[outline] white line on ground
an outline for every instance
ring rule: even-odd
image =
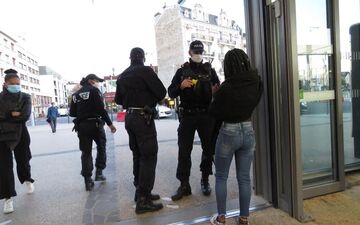
[[[7,220],[9,221],[0,222],[0,225],[4,225],[8,224],[12,222],[12,220]]]

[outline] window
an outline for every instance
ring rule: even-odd
[[[344,142],[345,168],[349,168],[360,164],[360,130],[358,125],[359,119],[359,114],[357,110],[359,105],[359,99],[358,90],[360,82],[359,75],[359,69],[360,53],[360,49],[358,44],[360,27],[359,20],[360,22],[360,13],[358,9],[360,8],[360,2],[357,0],[349,0],[345,1],[340,1],[339,4],[340,17],[339,21],[340,25],[340,50],[342,54],[341,63],[341,89],[343,97],[343,120],[344,132],[343,136]]]

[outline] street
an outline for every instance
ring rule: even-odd
[[[20,225],[46,225],[113,224],[168,224],[183,221],[188,221],[199,217],[211,215],[216,212],[216,204],[214,188],[214,176],[211,176],[210,180],[213,191],[210,197],[203,196],[200,189],[200,176],[199,165],[201,154],[198,137],[195,137],[195,143],[192,155],[193,163],[190,182],[193,190],[193,195],[176,202],[169,201],[170,196],[174,193],[179,184],[175,177],[177,161],[177,131],[178,121],[173,119],[156,120],[158,135],[159,147],[156,182],[153,192],[161,194],[164,209],[156,213],[149,213],[139,216],[134,213],[134,193],[132,169],[132,155],[128,146],[128,138],[123,123],[115,122],[115,126],[119,129],[114,136],[107,130],[108,144],[107,142],[108,164],[104,172],[107,177],[107,183],[96,183],[93,191],[89,193],[84,190],[84,183],[80,173],[80,153],[78,149],[78,140],[75,133],[71,132],[72,124],[59,123],[57,132],[52,134],[49,125],[42,125],[29,128],[33,158],[31,161],[33,178],[35,179],[35,192],[31,195],[25,194],[25,187],[20,184],[16,178],[15,184],[18,195],[14,200],[15,212],[8,215],[0,214],[0,224],[4,223]],[[238,209],[237,190],[237,182],[233,167],[229,176],[228,192],[229,210]],[[263,203],[261,199],[254,196],[252,205]]]
[[[172,118],[156,120],[159,147],[156,179],[153,192],[161,195],[164,209],[158,212],[141,215],[136,215],[134,211],[135,204],[133,200],[135,189],[133,185],[132,164],[132,155],[128,145],[128,138],[123,122],[114,122],[118,130],[116,134],[112,135],[107,127],[107,151],[108,157],[107,168],[103,171],[107,178],[106,183],[96,183],[95,188],[92,192],[85,192],[83,179],[80,174],[80,154],[76,133],[72,132],[73,123],[67,123],[67,117],[59,118],[58,131],[53,134],[49,126],[45,124],[29,128],[33,158],[31,161],[33,178],[35,179],[35,192],[32,196],[25,193],[25,187],[20,185],[16,178],[16,188],[18,195],[14,200],[15,212],[8,215],[0,214],[0,224],[33,225],[45,224],[50,225],[109,224],[170,224],[187,221],[210,216],[216,212],[216,204],[214,188],[214,176],[209,177],[213,191],[210,197],[203,196],[200,189],[200,173],[199,168],[201,153],[199,138],[195,137],[192,157],[193,161],[190,182],[194,194],[177,202],[171,202],[170,197],[179,186],[179,181],[175,178],[177,161],[177,131],[178,121]],[[325,167],[329,161],[327,151],[329,144],[324,137],[329,131],[329,123],[326,115],[303,115],[301,129],[304,140],[325,140],[314,142],[303,142],[304,169],[309,171]],[[228,180],[228,210],[238,210],[238,190],[235,169],[233,163]],[[251,206],[257,206],[266,203],[259,197],[253,195]],[[350,132],[349,122],[350,118],[346,117],[344,123],[346,132]]]

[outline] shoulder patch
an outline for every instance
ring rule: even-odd
[[[90,95],[90,94],[89,90],[88,92],[85,92],[79,93],[79,97],[83,99],[84,100],[88,100]]]

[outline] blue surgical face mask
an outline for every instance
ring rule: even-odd
[[[7,85],[7,90],[11,93],[19,93],[21,90],[21,86],[19,85]]]

